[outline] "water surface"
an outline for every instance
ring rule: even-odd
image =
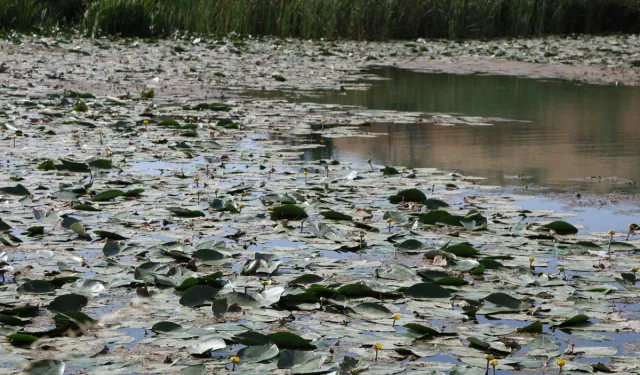
[[[487,178],[489,183],[503,185],[536,185],[552,188],[586,190],[596,192],[637,191],[640,175],[640,88],[634,87],[587,85],[563,81],[544,81],[514,77],[422,73],[392,68],[380,68],[372,71],[386,80],[373,80],[371,89],[364,91],[324,92],[313,98],[291,98],[291,100],[362,106],[370,109],[452,114],[513,119],[518,121],[494,122],[494,126],[441,126],[430,124],[372,124],[361,129],[380,135],[375,138],[352,137],[337,139],[325,139],[327,149],[311,151],[341,160],[363,161],[371,157],[374,163],[418,167],[433,167]],[[524,180],[515,176],[527,176]]]

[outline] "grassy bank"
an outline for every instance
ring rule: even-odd
[[[575,33],[640,32],[640,0],[634,0],[0,0],[0,28],[24,31],[38,29],[45,31],[54,25],[77,26],[89,35],[118,34],[136,36],[169,35],[177,31],[200,33],[226,34],[233,31],[245,34],[287,36],[310,38],[341,38],[379,40],[383,39],[491,37]]]

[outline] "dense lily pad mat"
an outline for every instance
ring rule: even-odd
[[[595,233],[561,223],[570,220],[550,211],[521,211],[510,198],[492,194],[490,187],[477,187],[475,179],[428,169],[405,170],[402,166],[369,165],[300,157],[322,144],[276,141],[284,131],[293,138],[327,122],[364,122],[380,116],[401,121],[418,117],[410,113],[374,113],[360,109],[239,98],[236,93],[242,85],[290,85],[303,91],[314,88],[302,80],[310,71],[279,60],[271,67],[286,69],[289,79],[283,82],[253,66],[244,78],[237,66],[243,58],[281,59],[279,47],[218,41],[168,42],[150,46],[141,41],[78,41],[79,56],[65,63],[58,40],[55,45],[47,58],[61,70],[46,73],[40,61],[1,87],[0,122],[4,128],[2,175],[0,286],[0,359],[11,370],[60,372],[189,374],[229,372],[234,367],[243,373],[426,373],[484,373],[487,353],[497,358],[500,371],[557,371],[556,359],[567,358],[566,371],[595,372],[606,367],[618,372],[638,372],[640,363],[619,345],[619,335],[635,335],[640,326],[636,315],[623,307],[635,303],[638,241],[635,235]],[[322,132],[324,136],[361,135],[356,128],[333,127]],[[68,91],[95,93],[81,96],[88,111],[77,111]],[[206,90],[214,81],[225,93]],[[333,69],[317,67],[334,79]],[[222,70],[234,72],[223,77],[214,73]]]

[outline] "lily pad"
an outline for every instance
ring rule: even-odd
[[[72,293],[70,294],[62,295],[55,298],[47,307],[49,311],[60,313],[64,313],[72,311],[80,311],[88,304],[88,300],[86,296]]]
[[[578,229],[569,223],[562,221],[556,221],[543,225],[542,228],[549,230],[553,230],[557,233],[561,235],[567,235],[574,234],[578,233]]]

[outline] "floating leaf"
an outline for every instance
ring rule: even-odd
[[[56,314],[53,318],[56,324],[56,327],[61,330],[65,330],[69,329],[76,330],[81,329],[83,330],[96,324],[98,322],[87,315],[81,312],[77,311],[68,311],[68,312]]]
[[[578,229],[569,223],[562,221],[555,221],[544,225],[541,227],[550,230],[554,230],[557,234],[562,235],[567,235],[574,234],[578,233]]]
[[[357,314],[371,319],[376,318],[388,318],[392,317],[393,313],[389,309],[382,305],[377,303],[371,302],[364,302],[350,308]]]
[[[98,212],[102,211],[98,207],[86,204],[80,204],[78,205],[74,205],[73,204],[72,209],[80,211]]]
[[[27,196],[31,194],[27,188],[20,184],[15,185],[17,186],[9,187],[4,187],[0,188],[0,193],[19,196]]]
[[[90,170],[89,166],[86,163],[82,162],[76,162],[71,160],[65,159],[61,159],[62,164],[64,169],[68,170],[72,172],[89,172]]]
[[[255,331],[248,331],[237,334],[233,337],[233,341],[239,344],[250,346],[260,346],[268,344],[271,344],[271,340],[268,336]]]
[[[103,253],[106,257],[110,257],[115,256],[119,254],[121,250],[120,246],[115,242],[111,241],[107,241],[104,246],[103,249]]]
[[[281,354],[278,360],[277,365],[279,369],[290,369],[292,374],[299,374],[314,373],[321,369],[326,359],[326,355],[318,354],[318,353],[293,350],[284,350]]]
[[[206,365],[199,364],[197,365],[192,365],[184,368],[180,370],[179,374],[182,375],[204,375],[208,374]]]
[[[311,350],[315,349],[315,346],[311,345],[308,341],[297,335],[293,333],[287,332],[276,332],[268,335],[269,339],[275,343],[280,349],[292,349],[307,350]]]
[[[163,321],[155,324],[151,327],[151,331],[157,333],[167,333],[180,330],[182,329],[182,326],[179,324],[167,321]]]
[[[434,280],[433,283],[438,285],[455,286],[461,286],[466,285],[469,283],[465,280],[457,277],[445,277]]]
[[[420,283],[412,286],[408,288],[404,291],[404,295],[410,298],[418,299],[441,298],[450,298],[451,294],[448,290],[438,285],[431,283]]]
[[[417,332],[425,337],[432,337],[441,336],[440,332],[431,328],[415,323],[409,323],[404,325],[404,327],[411,331]]]
[[[451,216],[448,212],[439,210],[435,210],[437,211],[432,211],[421,215],[418,220],[420,223],[425,224],[434,225],[442,219]]]
[[[204,305],[212,302],[220,290],[210,286],[204,285],[197,285],[186,290],[180,298],[179,303],[184,306],[191,307],[195,307]]]
[[[382,171],[384,176],[393,175],[397,175],[401,173],[394,167],[385,166],[385,167]]]
[[[188,218],[201,217],[205,217],[204,213],[198,210],[191,210],[185,209],[178,207],[169,207],[165,209],[175,215],[173,216]]]
[[[471,246],[465,243],[461,243],[455,245],[442,247],[440,250],[453,254],[459,257],[473,257],[480,253],[475,249]]]
[[[72,311],[81,311],[88,303],[88,299],[83,295],[75,294],[71,293],[71,294],[62,295],[55,298],[47,307],[49,311],[60,313],[64,313]]]
[[[6,231],[11,229],[13,228],[2,219],[0,217],[0,231]]]
[[[261,196],[259,199],[265,204],[279,203],[284,204],[295,204],[296,200],[290,196],[286,194],[266,194],[268,195]]]
[[[516,330],[517,332],[528,333],[541,334],[543,330],[543,326],[541,321],[538,320],[524,327],[519,328]]]
[[[401,251],[412,250],[417,250],[423,247],[424,245],[425,244],[421,241],[414,239],[408,239],[410,240],[406,240],[401,243],[394,245],[395,248]]]
[[[495,292],[497,293],[492,293],[484,297],[484,300],[492,303],[498,306],[507,307],[511,309],[519,309],[522,301],[505,293],[499,292]]]
[[[110,169],[113,167],[112,162],[112,160],[108,159],[103,159],[97,158],[99,159],[95,159],[89,160],[87,164],[92,168],[99,169]]]
[[[586,315],[578,314],[564,321],[559,324],[554,326],[555,327],[570,327],[583,326],[589,322],[590,318]]]
[[[98,202],[111,200],[125,195],[125,192],[124,192],[120,190],[108,190],[100,193],[93,197],[92,200]]]
[[[55,287],[52,283],[44,280],[28,280],[18,287],[17,290],[19,293],[26,294],[46,294],[54,291]]]
[[[428,210],[436,210],[440,208],[444,208],[449,207],[449,204],[439,199],[431,198],[426,200],[424,203]]]
[[[332,210],[328,210],[330,211],[326,211],[320,212],[320,216],[321,215],[327,219],[332,220],[338,220],[351,221],[352,217],[348,215]]]
[[[273,358],[279,354],[279,348],[274,344],[265,344],[267,345],[251,346],[246,347],[237,352],[237,356],[241,358],[241,362],[253,363],[267,361]]]
[[[205,356],[214,351],[226,348],[226,343],[222,338],[218,337],[207,337],[203,339],[200,339],[197,344],[194,345],[187,348],[188,353],[194,356],[200,357]]]
[[[97,230],[93,232],[100,238],[103,239],[108,239],[117,241],[126,240],[127,238],[119,234],[113,232],[101,230]]]
[[[299,276],[291,281],[290,284],[311,284],[318,283],[324,280],[324,278],[320,276],[312,274],[307,274]]]
[[[296,205],[292,204],[286,204],[274,208],[270,210],[272,220],[280,220],[284,219],[293,220],[302,220],[308,217],[307,213],[303,209]]]
[[[2,325],[15,326],[22,326],[31,323],[31,321],[29,320],[23,320],[19,318],[9,315],[7,315],[0,313],[0,322]]]
[[[16,333],[11,335],[7,336],[8,341],[14,346],[23,348],[26,347],[30,347],[34,342],[38,340],[38,337],[32,336],[32,335]],[[38,372],[34,372],[33,374],[38,374]],[[45,374],[47,373],[42,373]]]
[[[84,239],[90,240],[91,238],[89,234],[86,231],[84,227],[81,222],[78,221],[71,224],[70,228],[77,234],[79,238]]]
[[[418,189],[409,189],[403,190],[394,195],[390,196],[389,199],[390,203],[397,204],[403,202],[423,202],[427,200],[427,199],[424,193]]]

